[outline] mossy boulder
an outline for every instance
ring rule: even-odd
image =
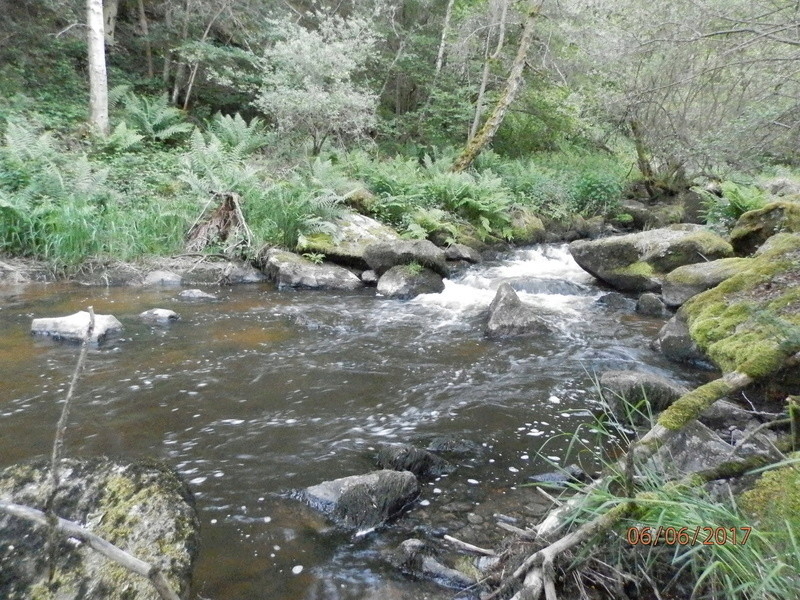
[[[800,203],[783,200],[771,203],[758,210],[746,212],[740,217],[730,235],[731,242],[738,255],[749,255],[756,251],[765,241],[777,233],[785,232],[790,233],[800,233]]]
[[[611,411],[626,423],[625,419],[633,414],[647,415],[648,411],[657,412],[662,411],[689,390],[685,387],[656,374],[629,370],[616,370],[604,372],[600,377],[600,387],[607,392],[603,396]]]
[[[775,235],[768,251],[760,253],[740,272],[715,287],[692,298],[680,309],[679,314],[686,320],[692,340],[723,372],[739,371],[756,378],[771,374],[780,368],[787,358],[800,350],[800,233]]]
[[[767,471],[759,478],[753,487],[740,496],[740,506],[751,518],[755,527],[761,530],[773,532],[778,535],[777,540],[787,544],[790,540],[787,522],[794,536],[800,535],[800,469],[793,465]],[[793,458],[799,458],[796,452]]]
[[[532,244],[544,242],[545,237],[545,227],[541,219],[525,208],[520,207],[511,213],[511,233],[513,241],[518,244]]]
[[[417,264],[432,270],[445,278],[449,274],[444,251],[428,240],[397,240],[370,243],[364,250],[363,257],[369,268],[375,271],[378,275],[382,275],[394,266],[403,265]]]
[[[123,464],[104,458],[63,460],[61,468],[61,482],[53,504],[54,511],[59,517],[75,522],[142,560],[160,565],[173,589],[183,598],[188,597],[193,563],[198,549],[198,523],[191,492],[173,471],[160,463],[146,462]],[[63,539],[57,544],[54,577],[49,583],[45,548],[49,534],[43,527],[0,513],[0,597],[9,600],[158,600],[159,596],[147,579],[127,571],[84,545],[76,544]],[[49,461],[42,461],[10,466],[0,473],[0,495],[16,502],[43,511],[48,497]]]
[[[681,266],[669,273],[664,279],[662,287],[662,295],[664,302],[667,306],[674,307],[680,306],[692,297],[716,286],[722,282],[747,268],[751,260],[746,258],[726,258],[713,261]]]
[[[333,228],[330,232],[310,234],[302,239],[298,249],[304,252],[311,252],[325,255],[326,259],[344,265],[364,269],[369,268],[363,254],[365,250],[372,243],[401,239],[396,231],[367,216],[352,213],[345,215],[333,222]]]
[[[642,292],[660,290],[664,276],[679,266],[732,256],[733,252],[732,246],[719,236],[697,225],[679,224],[664,228],[590,241],[580,240],[570,244],[571,255],[582,268],[597,278],[620,290]]]

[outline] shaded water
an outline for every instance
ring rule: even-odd
[[[638,367],[675,377],[674,367],[646,347],[662,322],[598,307],[594,302],[604,292],[573,262],[564,246],[520,250],[501,262],[474,267],[448,282],[443,293],[400,302],[376,297],[373,289],[350,293],[276,291],[270,284],[222,288],[215,303],[178,302],[175,289],[81,288],[64,284],[0,289],[0,468],[47,452],[79,347],[29,337],[30,318],[69,314],[92,304],[97,313],[116,315],[125,325],[123,337],[91,350],[71,415],[66,452],[73,455],[103,454],[124,459],[157,456],[181,472],[196,494],[202,527],[202,547],[195,573],[196,596],[215,600],[332,598],[365,599],[386,580],[403,580],[377,556],[380,548],[397,541],[389,529],[355,540],[329,528],[325,522],[280,493],[325,480],[369,471],[376,448],[386,442],[410,442],[422,447],[441,435],[474,441],[479,448],[453,475],[424,486],[419,506],[401,520],[409,529],[449,502],[493,503],[531,476],[552,469],[567,445],[565,437],[598,412],[592,388],[592,375],[610,369]],[[552,338],[491,341],[483,337],[487,307],[500,281],[512,281],[524,300],[546,308],[559,331]],[[140,324],[137,313],[153,307],[175,308],[183,319],[167,328]]]

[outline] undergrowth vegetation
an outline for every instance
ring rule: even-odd
[[[740,484],[735,488],[724,479],[710,484],[674,471],[672,456],[664,452],[627,472],[614,460],[643,432],[655,423],[654,414],[645,396],[637,405],[618,397],[614,413],[607,412],[571,436],[567,453],[574,457],[586,455],[595,466],[598,448],[604,449],[600,468],[612,475],[582,497],[570,523],[573,527],[589,522],[613,508],[632,501],[632,510],[612,531],[604,534],[573,557],[572,567],[579,573],[580,584],[606,590],[612,597],[635,592],[640,597],[674,597],[713,600],[781,599],[795,597],[800,579],[800,529],[796,515],[796,494],[800,486],[797,453],[788,455],[783,461],[748,472],[751,489],[742,493]],[[578,491],[582,484],[569,484]],[[597,386],[602,400],[604,392]]]

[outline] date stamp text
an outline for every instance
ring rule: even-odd
[[[707,545],[742,545],[746,544],[752,528],[748,527],[684,527],[680,528],[659,526],[659,527],[629,527],[626,534],[626,541],[632,545],[642,545],[655,546],[660,544],[669,545],[694,545],[698,544]]]

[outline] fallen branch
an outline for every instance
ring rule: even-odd
[[[55,529],[61,536],[80,540],[99,553],[128,570],[149,579],[163,600],[180,600],[179,596],[173,591],[161,570],[154,565],[141,560],[114,545],[77,524],[71,521],[55,517]],[[52,521],[46,513],[29,507],[0,500],[0,511],[45,526],[52,526]]]
[[[466,551],[487,556],[497,556],[494,550],[479,547],[468,543],[448,535],[444,535],[442,539]]]

